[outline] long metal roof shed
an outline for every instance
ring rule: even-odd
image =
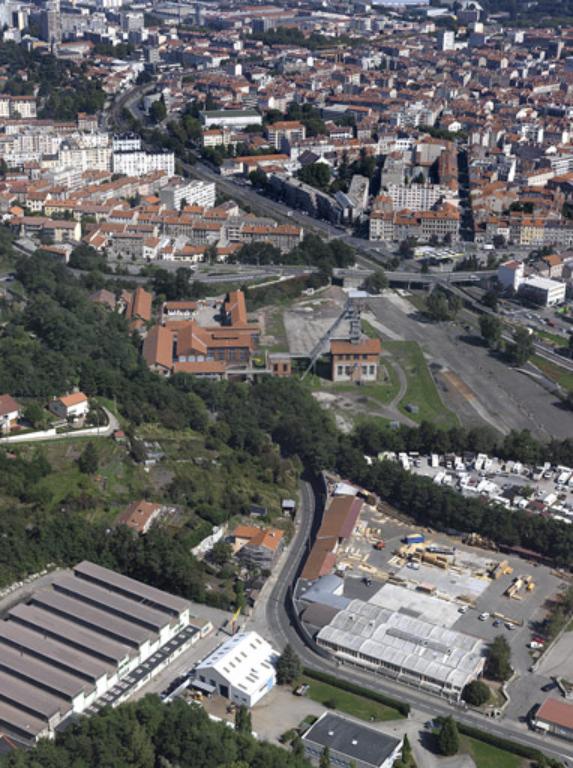
[[[10,619],[29,627],[49,637],[54,637],[65,645],[72,646],[114,665],[118,665],[131,655],[132,649],[125,645],[104,636],[83,628],[63,618],[57,617],[38,607],[20,604],[11,609],[9,613]]]
[[[9,621],[0,621],[0,648],[5,645],[16,649],[23,654],[25,658],[36,658],[79,677],[92,685],[115,670],[112,665],[70,646],[61,643],[21,624]]]
[[[163,612],[177,617],[184,611],[189,609],[190,605],[186,600],[140,582],[88,561],[84,561],[74,567],[74,574],[78,577],[99,585]]]
[[[55,591],[41,591],[34,594],[31,601],[31,605],[37,605],[48,612],[62,617],[93,632],[137,649],[146,641],[157,638],[156,634],[140,626],[109,613]]]

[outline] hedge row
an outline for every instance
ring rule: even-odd
[[[543,763],[544,759],[544,755],[537,749],[515,742],[458,722],[458,729],[460,733],[491,745],[498,748],[517,755],[518,756]]]
[[[406,718],[409,714],[410,710],[410,705],[386,695],[338,678],[333,675],[320,671],[303,667],[304,675],[312,679],[332,685],[346,691],[369,699],[395,709]]]

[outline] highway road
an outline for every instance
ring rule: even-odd
[[[507,719],[495,720],[467,710],[463,704],[452,704],[441,698],[412,687],[395,683],[384,677],[374,675],[345,664],[341,674],[340,663],[320,656],[305,643],[290,620],[288,608],[289,588],[295,581],[310,548],[312,529],[322,511],[318,507],[310,483],[301,484],[301,500],[295,534],[289,546],[287,557],[281,562],[278,573],[273,573],[274,586],[262,609],[258,611],[249,627],[254,629],[273,642],[277,648],[282,648],[289,642],[307,667],[339,676],[364,687],[385,693],[401,701],[407,702],[426,719],[430,719],[439,715],[452,715],[460,722],[540,750],[549,756],[564,761],[572,756],[566,744],[557,739],[540,735],[529,730],[526,724]],[[524,714],[534,702],[523,702]]]

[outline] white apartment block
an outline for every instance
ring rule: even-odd
[[[59,165],[62,167],[76,167],[81,169],[81,171],[92,170],[96,170],[105,171],[110,169],[111,161],[111,149],[109,146],[103,147],[84,147],[64,145],[60,151],[59,156]]]
[[[137,150],[141,150],[141,138],[138,134],[131,133],[126,134],[114,135],[112,141],[112,148],[114,152],[125,152]]]
[[[429,184],[421,184],[413,183],[409,185],[390,185],[386,194],[392,199],[393,206],[395,210],[399,210],[406,209],[418,211],[425,211],[429,210],[445,196],[445,191],[439,185]]]
[[[189,205],[195,205],[207,208],[211,208],[215,206],[216,191],[214,182],[175,180],[159,191],[159,197],[162,203],[171,209],[179,210],[183,202]]]
[[[175,157],[173,152],[146,152],[142,150],[133,150],[131,151],[114,151],[112,155],[112,170],[114,174],[121,174],[129,176],[142,176],[155,171],[164,171],[169,176],[175,175]]]
[[[37,113],[35,96],[22,96],[2,95],[0,98],[0,117],[5,118],[21,119],[36,118]]]

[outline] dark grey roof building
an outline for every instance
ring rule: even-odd
[[[337,768],[391,768],[401,752],[403,740],[385,734],[373,728],[346,717],[327,712],[316,721],[304,735],[302,739],[306,758],[317,765],[326,746],[329,749],[331,764]]]

